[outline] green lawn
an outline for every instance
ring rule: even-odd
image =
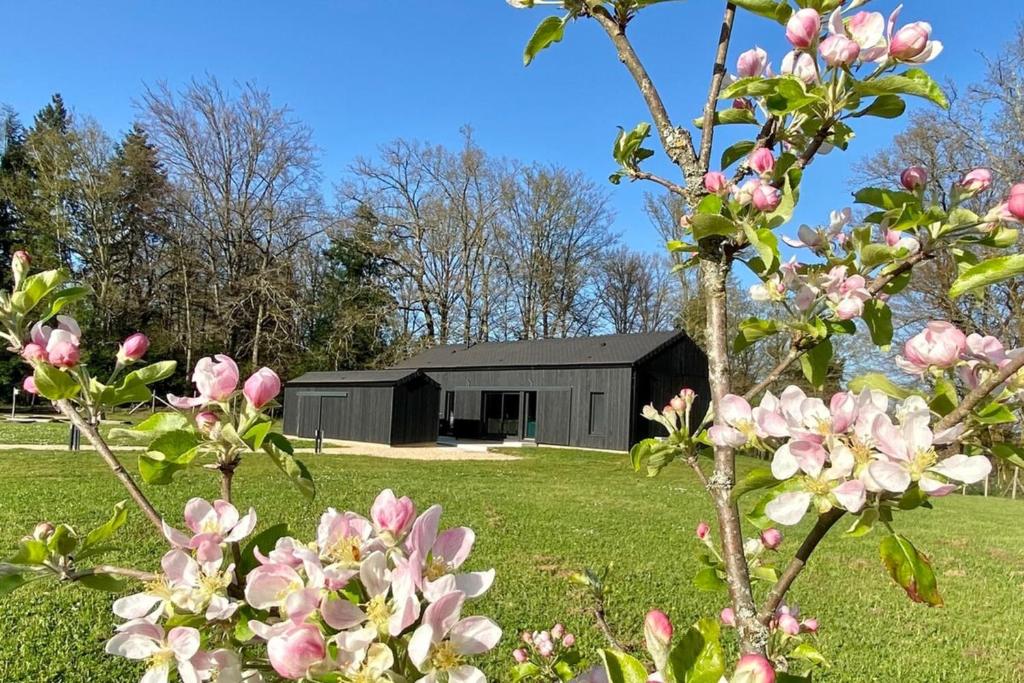
[[[615,558],[608,617],[623,634],[639,634],[643,613],[653,605],[665,609],[679,625],[721,610],[725,596],[698,592],[690,583],[694,570],[692,528],[710,513],[702,492],[685,469],[677,466],[655,480],[634,475],[621,455],[548,449],[521,450],[521,461],[428,463],[347,456],[307,456],[320,491],[314,505],[305,505],[268,463],[256,458],[241,468],[235,482],[240,506],[256,505],[263,524],[284,519],[299,537],[312,539],[318,515],[327,506],[366,511],[376,492],[387,485],[425,506],[436,501],[446,506],[444,524],[473,526],[479,536],[471,568],[497,567],[498,581],[488,596],[472,605],[473,611],[491,615],[507,630],[499,651],[483,663],[491,680],[507,680],[507,664],[519,630],[564,621],[590,652],[602,644],[585,611],[588,605],[565,580],[568,572]],[[909,602],[884,574],[877,553],[878,537],[828,539],[792,593],[805,612],[821,620],[820,647],[835,665],[821,682],[1000,682],[1024,680],[1024,599],[1024,528],[1020,526],[1021,502],[954,496],[939,502],[935,511],[922,510],[897,518],[897,525],[933,558],[947,607],[933,610]],[[29,586],[0,600],[0,681],[81,683],[137,680],[141,669],[102,653],[102,643],[113,631],[108,597],[75,586]],[[105,519],[111,505],[125,496],[91,453],[14,452],[0,453],[0,556],[39,519],[60,520],[87,527]],[[108,561],[154,569],[164,546],[137,513],[122,532],[123,550]],[[218,485],[211,475],[195,470],[176,486],[150,489],[154,503],[176,521],[185,500],[194,495],[215,497]],[[797,542],[795,533],[782,550],[791,553]]]

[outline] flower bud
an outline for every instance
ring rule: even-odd
[[[756,654],[746,654],[739,659],[731,683],[774,683],[776,679],[775,673],[770,662],[766,657]]]
[[[554,651],[554,647],[553,643],[549,640],[543,640],[537,645],[537,649],[540,654],[545,657],[551,657]]]
[[[703,181],[705,189],[712,194],[720,194],[728,190],[729,184],[725,175],[720,172],[713,171],[705,174]]]
[[[263,367],[250,376],[244,384],[243,393],[251,406],[258,410],[280,393],[281,383],[277,374],[268,368]]]
[[[702,520],[697,526],[695,531],[696,537],[700,540],[705,540],[708,536],[710,532],[710,527],[708,523]]]
[[[767,213],[775,210],[781,204],[782,195],[778,189],[764,182],[754,190],[752,197],[752,202],[757,210]]]
[[[659,415],[658,411],[653,407],[655,406],[649,404],[644,406],[642,410],[642,415],[645,419],[650,420],[655,420]]]
[[[799,623],[795,617],[789,614],[781,614],[778,619],[778,626],[779,630],[788,635],[794,636],[800,634],[800,627]]]
[[[685,403],[682,398],[677,396],[670,399],[669,407],[675,412],[681,414],[685,411],[686,407]]]
[[[720,620],[723,625],[731,627],[735,627],[736,623],[734,610],[730,607],[725,607],[720,614]]]
[[[964,175],[959,182],[958,185],[963,194],[973,195],[988,189],[991,185],[993,180],[991,171],[984,168],[979,168],[971,171]]]
[[[23,359],[30,363],[47,361],[47,354],[45,348],[39,344],[29,343],[23,349],[21,353]]]
[[[56,341],[58,342],[48,344],[48,360],[52,365],[62,368],[70,368],[76,366],[80,358],[80,352],[77,345],[69,341]]]
[[[792,75],[798,78],[808,85],[817,82],[819,78],[818,73],[816,60],[809,54],[805,52],[791,51],[784,58],[781,65],[780,70],[783,75]]]
[[[1024,192],[1020,192],[1013,194],[1012,192],[1007,202],[1007,209],[1016,219],[1024,221]],[[1019,187],[1022,185],[1015,185],[1014,188]]]
[[[889,56],[901,61],[911,61],[921,56],[928,47],[931,34],[931,25],[926,22],[914,22],[899,29],[892,37],[889,47]]]
[[[813,45],[819,36],[821,25],[821,18],[818,12],[811,8],[806,8],[794,13],[786,25],[786,38],[797,50],[806,49]]]
[[[687,409],[691,408],[696,398],[696,394],[693,389],[688,388],[684,388],[679,391],[679,396],[683,401]]]
[[[137,361],[143,357],[147,351],[150,343],[148,338],[143,333],[136,333],[129,336],[120,346],[117,355],[117,361],[123,365]]]
[[[843,35],[834,34],[829,36],[820,43],[819,50],[820,54],[828,66],[832,67],[852,65],[858,58],[860,54],[860,46],[854,41]]]
[[[199,412],[195,417],[196,425],[200,432],[208,435],[214,427],[219,423],[219,419],[214,413],[207,411]]]
[[[749,168],[759,175],[769,174],[773,172],[775,165],[775,157],[771,150],[765,147],[761,147],[750,154],[748,161]]]
[[[11,267],[15,289],[17,289],[27,274],[31,263],[31,259],[28,253],[23,250],[17,250],[12,256]]]
[[[306,677],[309,668],[323,660],[327,655],[326,643],[318,627],[311,624],[291,625],[284,634],[273,637],[267,642],[267,654],[273,668],[283,678],[297,680]]]
[[[34,377],[30,375],[24,378],[22,385],[23,390],[28,393],[34,395],[40,395]]]
[[[33,536],[34,540],[44,541],[50,537],[55,529],[54,525],[49,522],[41,522],[34,527]]]
[[[763,75],[768,64],[768,55],[762,48],[756,47],[742,53],[739,57],[737,63],[737,73],[741,78],[750,77],[759,77]]]
[[[528,659],[528,654],[526,650],[521,648],[513,650],[513,657],[517,663],[525,663]]]
[[[783,539],[782,533],[778,529],[770,528],[761,532],[760,536],[762,544],[769,550],[775,550],[780,546]]]
[[[819,624],[817,620],[813,618],[809,618],[801,622],[801,626],[802,630],[811,633],[817,633],[819,628]]]
[[[570,648],[574,646],[575,642],[575,636],[571,633],[567,633],[569,634],[564,635],[561,642],[564,648]]]
[[[673,632],[673,627],[668,617],[664,612],[655,609],[647,613],[644,624],[644,631],[647,648],[651,655],[658,671],[662,671],[667,663]]]
[[[525,630],[521,635],[521,640],[526,644],[532,644],[533,640],[533,637],[531,633]]]
[[[901,173],[900,180],[903,187],[910,191],[916,191],[922,189],[926,184],[928,180],[928,174],[927,170],[919,166],[910,166]]]
[[[754,108],[753,103],[747,98],[737,98],[732,101],[731,107],[732,109],[747,110],[753,110]]]
[[[555,639],[560,639],[564,634],[564,627],[561,623],[557,623],[551,628],[550,636]]]

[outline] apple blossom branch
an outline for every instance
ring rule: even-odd
[[[159,580],[159,575],[155,573],[139,570],[108,565],[99,565],[71,573],[66,576],[67,579],[73,581],[92,576],[106,575],[132,579],[144,582],[149,582]]]
[[[67,399],[62,399],[55,402],[57,407],[89,440],[94,446],[99,454],[127,490],[133,500],[162,535],[163,521],[161,516],[138,486],[134,480],[110,449],[95,427],[83,418]]]
[[[727,2],[724,14],[707,100],[704,108],[699,160],[700,168],[706,171],[710,166],[714,134],[714,120],[718,101],[726,74],[726,66],[733,25],[735,20],[736,6],[731,2]]]

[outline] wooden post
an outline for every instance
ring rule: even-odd
[[[1020,470],[1018,467],[1014,467],[1014,474],[1012,480],[1012,484],[1011,497],[1014,501],[1017,496],[1017,490],[1019,478],[1019,474]]]

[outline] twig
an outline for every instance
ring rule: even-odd
[[[963,398],[954,410],[949,413],[937,422],[932,431],[940,432],[955,426],[968,416],[975,407],[991,393],[1022,368],[1024,368],[1024,353],[1014,358]]]
[[[726,64],[733,25],[735,18],[736,6],[731,2],[727,2],[723,19],[707,100],[704,108],[699,160],[700,169],[708,170],[713,147],[714,129],[714,118],[719,97],[726,73]]]
[[[833,526],[843,517],[846,512],[838,508],[834,508],[819,518],[767,596],[764,607],[757,617],[762,624],[767,624],[781,603],[788,590],[804,568],[810,556]]]
[[[593,609],[593,615],[598,627],[611,647],[620,651],[625,651],[625,647],[615,636],[611,628],[606,619],[604,601],[602,597],[595,596],[595,605]]]
[[[68,574],[66,578],[73,581],[86,577],[100,575],[108,575],[134,579],[139,581],[146,582],[154,581],[160,578],[158,574],[135,569],[125,568],[108,565],[101,565]]]
[[[781,377],[790,366],[806,352],[794,343],[790,347],[783,359],[758,383],[744,394],[744,398],[749,401],[768,388]]]
[[[134,480],[110,449],[95,427],[83,418],[69,401],[64,398],[55,402],[58,408],[81,432],[85,434],[103,459],[128,491],[130,496],[160,533],[162,538],[163,521],[161,516],[156,510]]]
[[[232,503],[232,491],[233,475],[238,463],[237,459],[231,461],[222,463],[217,467],[221,474],[221,499],[229,503]],[[241,567],[241,549],[238,540],[230,543],[233,560],[236,567]]]
[[[690,134],[684,129],[673,126],[661,96],[636,52],[626,35],[624,24],[615,20],[602,8],[597,8],[590,15],[601,25],[612,41],[619,58],[633,77],[650,112],[657,130],[663,147],[671,160],[684,171],[686,178],[695,180],[702,175],[699,169],[698,160]]]
[[[685,187],[669,180],[648,172],[636,170],[629,172],[629,177],[633,180],[647,180],[660,185],[673,193],[685,198],[689,196]]]

